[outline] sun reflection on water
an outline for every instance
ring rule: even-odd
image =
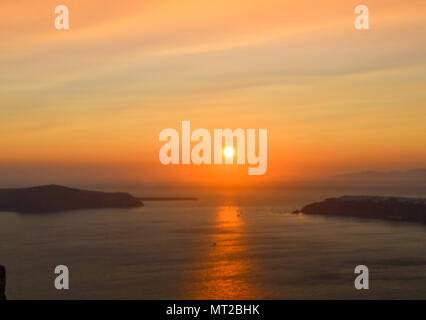
[[[214,226],[214,231],[211,235],[211,243],[202,259],[202,267],[196,273],[193,280],[189,298],[194,299],[256,299],[256,294],[253,283],[250,279],[251,262],[247,255],[247,248],[244,237],[245,227],[243,217],[239,207],[231,206],[233,207],[220,207],[216,215]]]

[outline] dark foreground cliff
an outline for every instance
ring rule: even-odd
[[[0,300],[6,300],[5,290],[6,282],[6,272],[4,266],[0,265]]]
[[[127,208],[138,207],[143,205],[139,199],[135,198],[128,193],[122,192],[103,192],[83,190],[54,185],[47,185],[27,188],[7,189],[0,189],[0,211],[11,211],[19,213],[47,213],[72,210],[85,209],[116,208]]]
[[[321,202],[313,203],[304,207],[299,211],[305,214],[312,214],[334,216],[347,216],[363,218],[377,219],[394,220],[421,223],[426,224],[426,198],[420,198],[387,197],[371,196],[343,196],[343,197],[327,199]]]

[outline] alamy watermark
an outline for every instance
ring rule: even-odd
[[[369,29],[369,10],[367,6],[365,5],[357,5],[354,10],[355,14],[358,14],[354,21],[354,25],[355,29],[360,30],[365,30]]]
[[[68,290],[69,288],[69,270],[67,266],[65,265],[59,265],[55,267],[55,274],[59,275],[55,278],[54,285],[57,290]]]
[[[234,130],[228,129],[213,129],[213,144],[212,141],[212,136],[209,130],[202,128],[198,128],[191,133],[190,121],[182,121],[181,136],[181,144],[179,132],[172,128],[163,129],[160,133],[158,141],[166,143],[160,148],[159,157],[161,163],[165,165],[178,165],[180,164],[187,165],[192,163],[196,165],[205,164],[207,165],[214,164],[218,165],[223,164],[223,157],[226,165],[234,163],[234,139],[236,139],[236,164],[243,165],[247,163],[253,167],[248,168],[248,175],[264,175],[267,169],[267,129],[258,129],[258,151],[256,156],[256,129],[250,129],[244,130],[239,128]],[[191,142],[197,143],[191,148]]]
[[[55,7],[55,14],[57,15],[54,22],[56,30],[69,30],[69,11],[67,6],[65,5],[59,5]]]

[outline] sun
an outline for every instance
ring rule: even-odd
[[[231,147],[226,147],[224,150],[224,154],[226,158],[232,158],[234,155],[234,149]]]

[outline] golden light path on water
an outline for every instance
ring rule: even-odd
[[[201,257],[202,261],[202,267],[195,273],[188,299],[255,299],[257,295],[254,284],[250,279],[252,264],[247,254],[248,250],[245,240],[245,226],[243,216],[239,207],[233,206],[219,207],[214,223],[214,231],[211,236],[211,245],[205,250],[205,255]]]

